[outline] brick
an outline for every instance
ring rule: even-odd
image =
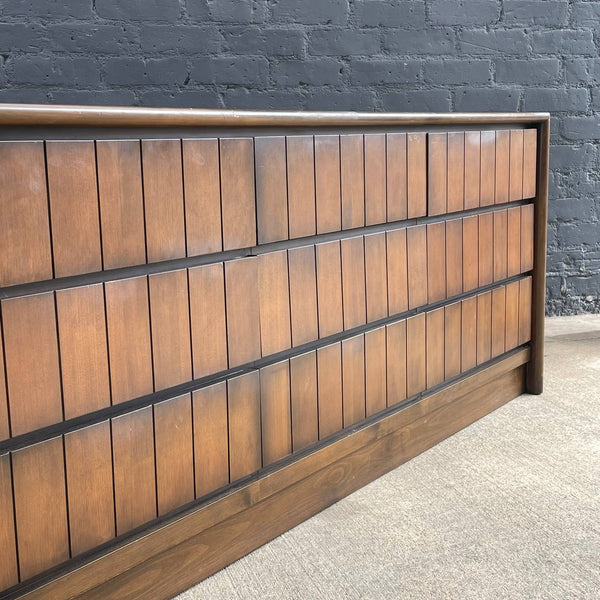
[[[527,111],[582,111],[586,110],[588,97],[587,90],[583,88],[531,88],[524,91],[525,93],[523,109]]]
[[[497,21],[500,13],[500,6],[498,2],[489,0],[431,0],[429,3],[429,15],[431,22],[435,25],[458,25],[462,26],[475,25],[486,25],[491,24]]]
[[[566,116],[562,122],[562,133],[565,138],[571,140],[583,140],[600,139],[600,122],[596,116]]]
[[[521,29],[506,29],[490,30],[479,29],[475,30],[464,30],[459,35],[459,49],[462,53],[476,55],[497,54],[520,55],[528,53],[528,39],[525,30]]]
[[[488,83],[491,79],[491,62],[488,60],[459,60],[452,59],[448,60],[436,60],[426,61],[424,67],[424,80],[436,84],[465,84],[463,83],[477,84]]]
[[[354,12],[356,21],[360,26],[375,27],[385,26],[386,27],[402,27],[406,28],[417,27],[424,27],[426,17],[425,6],[425,2],[421,1],[405,1],[397,3],[386,2],[386,1],[361,0],[354,3]]]
[[[263,90],[252,88],[252,89],[237,87],[226,90],[224,94],[224,102],[227,107],[239,109],[259,109],[298,110],[304,108],[304,104],[307,90],[301,89],[286,90],[278,89]]]
[[[379,32],[374,30],[366,31],[340,30],[319,30],[312,32],[309,37],[308,47],[310,54],[316,55],[333,56],[355,56],[377,54],[380,49],[380,40]]]
[[[267,85],[268,75],[268,61],[262,57],[223,57],[222,56],[203,61],[194,61],[190,75],[193,82],[204,84],[214,83],[218,84],[249,85],[263,87]]]
[[[176,21],[180,14],[180,5],[178,0],[127,0],[125,3],[121,0],[95,0],[95,8],[98,15],[103,18],[130,21],[159,21],[172,22]]]
[[[564,60],[565,70],[565,76],[567,83],[572,83],[576,84],[581,83],[591,84],[600,82],[600,59],[580,58],[569,58]]]
[[[522,0],[504,0],[503,5],[503,21],[510,25],[515,24],[529,26],[534,25],[557,26],[566,24],[568,20],[568,10],[569,2],[565,0],[561,1],[541,0],[532,1]]]
[[[277,0],[272,7],[272,15],[274,21],[281,21],[305,24],[328,25],[342,25],[347,22],[348,10],[348,5],[347,0],[304,0],[302,3],[297,0]]]
[[[287,86],[304,85],[302,84],[315,85],[337,85],[342,83],[343,62],[329,58],[316,58],[318,59],[296,60],[282,60],[272,66],[272,75],[277,85]]]
[[[415,30],[391,30],[385,34],[383,38],[383,47],[391,54],[396,54],[412,56],[415,55],[436,55],[453,54],[455,50],[455,32],[451,29],[431,29],[426,32]]]
[[[100,77],[98,65],[94,59],[88,57],[66,58],[50,58],[33,55],[17,57],[12,61],[12,81],[16,83],[43,85],[67,85],[71,87],[88,87],[100,84]]]
[[[475,88],[469,87],[465,89],[456,90],[455,95],[455,110],[468,112],[495,111],[516,111],[518,107],[519,103],[520,94],[519,90],[499,88]]]
[[[42,29],[36,25],[27,25],[23,23],[0,23],[0,51],[9,53],[24,52],[38,52],[46,47],[47,42],[44,38]]]
[[[143,106],[173,107],[196,108],[222,108],[222,103],[219,94],[214,90],[186,90],[150,90],[143,92],[139,95],[139,104]]]
[[[561,199],[555,199],[549,202],[548,211],[548,217],[551,222],[560,221],[564,222],[575,221],[588,221],[594,218],[595,214],[595,203],[593,199],[589,198],[563,198]]]
[[[10,103],[47,103],[51,101],[51,92],[46,88],[41,87],[17,88],[8,88],[0,89],[0,101]]]
[[[222,42],[221,36],[216,28],[212,28],[177,25],[146,25],[141,32],[140,40],[142,51],[145,53],[174,51],[180,54],[210,54],[217,53],[221,50]]]
[[[86,54],[122,55],[136,52],[139,46],[139,38],[137,29],[118,25],[98,25],[86,23],[84,24],[72,24],[48,25],[43,35],[46,47],[52,51]]]
[[[267,13],[266,0],[248,0],[244,1],[236,0],[207,0],[208,12],[212,20],[220,22],[237,23],[259,23],[264,21]]]
[[[496,81],[500,83],[544,84],[554,83],[560,81],[560,62],[557,58],[539,59],[532,59],[525,60],[496,60]]]
[[[45,18],[77,18],[82,19],[92,17],[92,0],[46,0],[42,2],[38,0],[11,0],[2,3],[2,16],[25,16],[36,19]]]
[[[305,46],[305,35],[302,30],[294,29],[267,29],[252,27],[234,27],[223,30],[224,43],[228,53],[253,54],[268,56],[302,56]]]
[[[451,109],[451,94],[449,90],[445,89],[432,89],[428,90],[406,90],[385,92],[382,96],[382,101],[384,110],[401,112],[405,111],[420,112],[449,112]]]
[[[550,169],[578,169],[590,167],[595,163],[596,157],[595,145],[587,142],[582,144],[556,145],[551,145],[550,154]]]
[[[533,32],[531,37],[532,43],[532,48],[534,52],[544,54],[557,54],[588,55],[592,56],[596,54],[596,49],[592,32],[588,30],[575,30],[562,29],[558,30],[554,30]]]
[[[49,94],[52,102],[62,104],[70,104],[114,106],[129,106],[135,104],[136,100],[134,92],[128,89],[94,90],[59,89],[50,91]]]
[[[343,90],[318,89],[311,91],[307,94],[305,106],[306,110],[330,110],[371,111],[375,109],[376,103],[376,97],[374,92],[369,90],[347,88]]]
[[[574,24],[586,27],[592,27],[597,28],[600,21],[600,2],[577,2],[573,4],[573,11],[572,18]]]
[[[351,75],[350,78],[351,82],[356,85],[377,85],[395,83],[414,83],[418,81],[420,77],[421,61],[377,60],[351,59],[350,64]]]
[[[591,89],[591,108],[596,111],[600,111],[600,88],[598,87],[594,87],[592,88]]]

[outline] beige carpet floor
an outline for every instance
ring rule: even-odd
[[[547,319],[545,393],[539,396],[522,396],[397,469],[360,490],[180,595],[177,600],[423,599],[600,599],[600,316]]]

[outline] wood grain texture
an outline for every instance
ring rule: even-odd
[[[447,203],[447,213],[462,211],[465,203],[465,132],[450,132],[448,135],[448,180]]]
[[[388,311],[390,315],[399,314],[408,310],[408,272],[407,239],[406,229],[398,229],[386,232],[387,271],[388,283]]]
[[[342,377],[341,344],[340,342],[326,346],[317,349],[318,410],[319,434],[319,439],[323,439],[341,430],[343,426],[342,419]]]
[[[336,135],[315,135],[315,170],[316,204],[317,234],[341,230],[341,190],[340,167],[340,138]]]
[[[149,276],[150,307],[151,317],[152,347],[155,389],[160,390],[188,381],[192,378],[190,325],[187,270],[178,270]]]
[[[252,138],[221,138],[220,143],[221,193],[223,231],[223,250],[250,247],[256,244],[255,186],[254,181],[254,150]]]
[[[158,515],[163,515],[193,500],[195,496],[194,481],[194,467],[191,398],[189,393],[154,404],[154,429],[156,460],[157,495]]]
[[[228,400],[229,449],[230,479],[233,482],[254,472],[261,468],[262,464],[261,451],[260,393],[259,371],[255,371],[227,380]]]
[[[195,379],[227,369],[227,337],[225,311],[225,296],[223,263],[218,263],[190,268],[188,272],[189,284],[190,314],[190,324],[192,340],[192,353],[193,375]]]
[[[519,280],[506,285],[506,320],[505,343],[506,349],[507,351],[517,347],[519,344],[519,286],[520,288]]]
[[[364,140],[365,204],[365,223],[367,226],[386,222],[387,218],[386,175],[386,138],[385,134],[365,134]]]
[[[410,227],[406,229],[407,239],[408,271],[408,294],[409,308],[414,308],[426,304],[428,300],[428,291],[427,286],[428,282],[427,269],[427,230],[425,225]]]
[[[444,381],[445,366],[444,365],[445,349],[444,336],[445,322],[444,307],[431,311],[426,314],[426,355],[427,389],[436,386]]]
[[[76,556],[112,539],[115,535],[115,528],[110,423],[106,421],[65,434],[65,458],[70,539],[72,555]]]
[[[486,292],[477,296],[477,366],[491,359],[491,292]]]
[[[507,270],[508,277],[521,273],[521,234],[520,230],[521,224],[521,207],[512,207],[507,210],[507,243],[508,247]]]
[[[495,177],[495,204],[509,202],[509,180],[510,158],[510,130],[497,130],[496,135]]]
[[[537,129],[524,129],[523,173],[523,198],[533,198],[536,196],[537,162]]]
[[[404,400],[407,396],[407,350],[406,327],[406,319],[386,326],[386,347],[387,369],[386,379],[387,387],[387,405],[391,406]]]
[[[365,391],[365,343],[363,334],[342,340],[342,374],[343,396],[343,427],[347,428],[365,418],[366,414]]]
[[[219,159],[219,141],[215,138],[203,139],[182,139],[183,174],[185,205],[186,244],[188,257],[222,251],[222,236]]]
[[[388,133],[386,136],[386,154],[387,194],[387,220],[390,222],[406,219],[408,214],[408,204],[407,195],[408,189],[407,174],[407,137],[405,133]]]
[[[493,283],[494,255],[494,250],[493,246],[494,236],[494,217],[493,213],[479,214],[478,246],[479,248],[478,258],[479,262],[479,287]]]
[[[287,146],[287,175],[288,197],[289,229],[289,238],[293,239],[308,236],[315,235],[316,231],[315,163],[314,146],[314,136],[306,135],[287,136],[286,140]]]
[[[466,210],[478,207],[480,202],[481,157],[481,133],[478,131],[465,131],[464,168],[464,208]]]
[[[408,133],[407,138],[408,185],[408,218],[423,216],[427,214],[427,161],[426,134],[422,133]]]
[[[448,133],[430,133],[428,136],[429,153],[428,160],[428,215],[434,215],[443,214],[447,212],[448,175]]]
[[[21,580],[25,580],[69,558],[69,549],[63,444],[61,436],[15,451],[12,455],[13,480],[19,566]]]
[[[499,356],[505,352],[506,328],[506,291],[504,286],[492,290],[491,307],[491,316],[492,320],[491,327],[491,354],[492,358]]]
[[[258,258],[259,296],[260,332],[260,339],[262,356],[267,356],[291,347],[290,310],[290,293],[288,279],[288,253],[284,250],[276,252],[262,254]],[[316,324],[316,300],[314,319]]]
[[[387,368],[386,345],[386,327],[381,327],[365,333],[365,386],[366,408],[366,416],[368,417],[377,413],[385,409],[387,405],[387,393],[386,378]]]
[[[317,288],[315,254],[315,247],[312,245],[288,250],[290,302],[292,337],[292,345],[297,346],[315,340],[319,337],[318,328],[317,305]]]
[[[362,134],[340,135],[341,187],[342,230],[365,226],[365,184],[364,161],[364,142]]]
[[[225,262],[226,302],[228,350],[229,365],[230,368],[252,361],[260,357],[260,328],[258,282],[258,262],[255,257]]]
[[[532,305],[532,277],[528,277],[519,281],[519,344],[523,344],[531,340]]]
[[[8,403],[6,391],[6,382],[5,369],[4,352],[1,331],[1,319],[0,322],[0,441],[10,437],[10,430],[8,410]]]
[[[366,294],[366,304],[367,322],[372,322],[384,318],[388,316],[388,300],[387,277],[386,250],[386,239],[385,232],[381,232],[364,236],[365,252]]]
[[[290,374],[289,361],[285,360],[262,368],[260,372],[261,431],[263,465],[267,466],[290,454],[292,450],[292,433],[290,387]]]
[[[9,454],[0,455],[0,552],[2,556],[2,561],[0,561],[0,589],[6,589],[18,583],[18,572],[16,546],[12,481],[10,458]]]
[[[56,301],[57,311],[64,412],[65,419],[74,418],[110,405],[110,398],[107,345],[104,294],[102,284],[95,284],[89,286],[56,291]]]
[[[142,140],[142,154],[146,231],[146,239],[148,262],[154,262],[185,257],[186,251],[184,205],[182,171],[182,157],[181,140]]]
[[[153,416],[152,407],[146,407],[112,419],[112,441],[116,524],[117,536],[125,533],[157,517]]]
[[[365,265],[363,236],[343,239],[341,243],[342,267],[343,311],[344,317],[344,329],[348,330],[366,323]]]
[[[265,137],[259,136],[254,139],[255,174],[256,196],[256,206],[258,226],[258,244],[288,239],[288,209],[286,163],[286,149],[285,136],[271,136]]]
[[[2,234],[0,238],[0,286],[7,286],[39,280],[51,279],[53,275],[46,182],[46,174],[43,142],[0,142],[0,205],[2,209]]]
[[[136,140],[97,140],[96,145],[96,153],[103,264],[105,269],[110,269],[146,263],[144,208],[142,184],[140,142]]]
[[[105,294],[112,402],[114,404],[151,393],[153,389],[153,373],[151,349],[148,286],[148,279],[144,276],[108,282],[105,285]]]
[[[510,133],[509,193],[509,201],[519,200],[523,198],[523,173],[524,141],[524,130],[511,130]]]
[[[508,216],[507,210],[501,210],[493,213],[493,277],[494,281],[500,281],[508,276]]]
[[[90,141],[47,141],[46,146],[47,172],[50,207],[54,272],[55,278],[102,270],[100,242],[99,207],[98,202],[96,174],[96,161],[94,143]]]
[[[410,397],[422,391],[426,388],[426,318],[425,314],[420,314],[406,320],[406,336],[407,344],[406,348],[407,364],[406,382],[407,386],[407,397]]]
[[[461,373],[461,337],[462,319],[461,315],[462,311],[461,302],[456,303],[445,306],[444,313],[444,378],[449,379],[458,375]]]
[[[52,292],[2,300],[2,309],[5,361],[11,425],[11,431],[14,436],[29,432],[41,427],[59,422],[63,420],[54,298]]]
[[[532,270],[534,266],[534,204],[529,204],[521,207],[521,272],[524,272]]]
[[[461,302],[461,365],[463,373],[477,366],[477,296],[469,297]]]
[[[201,497],[228,484],[229,480],[228,414],[226,381],[215,384],[192,392],[193,414],[195,484],[196,498]]]
[[[453,219],[445,222],[446,232],[446,245],[445,249],[446,257],[446,297],[450,298],[463,293],[463,223],[462,219]]]
[[[428,302],[431,303],[444,299],[446,295],[446,222],[440,222],[427,225],[427,284]]]
[[[343,330],[342,289],[341,266],[341,250],[339,240],[316,245],[317,288],[318,292],[318,325],[320,337],[326,337]]]
[[[488,206],[494,204],[495,198],[496,145],[496,135],[494,131],[481,131],[480,136],[481,152],[480,169],[480,206]]]
[[[462,219],[463,269],[463,291],[466,292],[477,288],[479,284],[479,223],[477,214]]]
[[[295,453],[317,441],[319,437],[318,424],[317,389],[317,374],[316,351],[314,351],[290,358],[290,371],[292,439],[292,448]]]

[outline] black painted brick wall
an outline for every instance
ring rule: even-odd
[[[418,0],[414,2],[387,0],[0,0],[0,101],[280,109],[326,109],[424,111],[546,110],[553,112],[548,270],[548,313],[600,312],[600,182],[598,141],[600,137],[600,2],[551,0]]]

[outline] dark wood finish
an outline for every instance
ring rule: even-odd
[[[341,186],[342,229],[349,229],[365,226],[365,190],[364,167],[364,143],[362,135],[340,135]]]
[[[505,351],[506,330],[506,291],[504,286],[503,286],[492,291],[491,304],[491,316],[492,320],[491,327],[491,354],[492,358],[499,356]]]
[[[428,215],[439,215],[447,212],[448,170],[448,133],[432,133],[428,135],[429,148],[428,165]]]
[[[317,301],[317,286],[315,256],[315,249],[312,245],[288,250],[290,302],[292,345],[297,346],[307,342],[316,340],[318,336]],[[281,327],[286,326],[282,323]]]
[[[456,302],[445,307],[444,312],[444,378],[449,379],[458,376],[461,372],[461,341],[462,319],[462,302]]]
[[[406,399],[407,393],[407,335],[406,320],[403,320],[386,326],[386,347],[387,369],[387,405],[392,406]]]
[[[318,300],[318,324],[320,337],[326,337],[343,330],[342,288],[341,267],[341,250],[339,240],[316,245],[316,259]]]
[[[532,333],[532,313],[531,309],[532,305],[532,277],[528,277],[519,281],[519,344],[523,344],[531,340]]]
[[[406,230],[407,242],[408,270],[408,296],[409,308],[414,308],[426,304],[428,299],[428,292],[427,285],[428,281],[427,264],[427,226],[421,225],[422,226],[410,227]]]
[[[340,342],[326,346],[317,349],[318,408],[319,438],[324,439],[342,429],[342,377],[341,344]]]
[[[381,327],[365,333],[365,382],[366,414],[367,418],[385,409],[387,405],[386,375],[387,371],[386,344],[386,327]]]
[[[316,351],[290,358],[291,417],[292,431],[292,447],[294,452],[302,449],[317,441],[319,436],[318,429],[317,384],[317,374]]]
[[[386,233],[387,271],[388,283],[387,281],[388,295],[388,310],[390,315],[399,314],[408,310],[408,269],[407,246],[407,229],[397,229]]]
[[[406,378],[407,396],[410,397],[422,391],[426,388],[426,316],[421,314],[410,318],[406,322],[406,337],[407,341],[406,354],[407,369]]]
[[[10,430],[8,410],[8,402],[6,392],[6,384],[5,369],[4,352],[1,331],[1,320],[0,322],[0,440],[4,440],[10,436],[9,430]]]
[[[434,387],[444,381],[444,358],[445,354],[444,331],[444,309],[443,307],[427,313],[426,318],[426,384],[428,388]]]
[[[480,197],[481,165],[481,133],[478,131],[467,131],[465,135],[464,166],[464,208],[468,210],[479,207]]]
[[[478,253],[479,271],[479,287],[493,283],[494,255],[494,248],[493,244],[494,238],[494,213],[479,214],[478,241],[478,245],[479,249]]]
[[[289,238],[293,239],[308,236],[315,235],[316,231],[315,163],[314,144],[314,136],[306,135],[300,136],[287,136],[286,140],[287,158],[287,182],[289,225]]]
[[[495,174],[495,204],[509,202],[509,172],[510,164],[509,160],[510,148],[510,130],[497,130],[496,135]]]
[[[427,214],[427,178],[426,135],[423,133],[411,133],[407,135],[407,156],[408,170],[407,183],[408,205],[408,218],[423,216]]]
[[[509,201],[519,200],[523,198],[523,182],[524,134],[524,130],[510,130],[510,146],[509,181]]]
[[[405,133],[388,133],[386,137],[387,210],[387,221],[391,222],[406,219],[408,212],[408,202],[407,195],[408,191],[407,172],[407,137]]]
[[[11,467],[9,454],[0,455],[0,548],[2,552],[2,561],[0,561],[0,589],[6,589],[18,583],[18,571],[16,545]]]
[[[478,287],[479,281],[479,218],[476,214],[462,219],[462,235],[463,257],[463,292],[470,291]]]
[[[388,316],[388,300],[387,277],[386,250],[386,239],[385,232],[373,234],[364,236],[365,252],[366,292],[366,321],[370,322],[382,319]]]
[[[386,175],[386,136],[383,134],[368,134],[364,136],[364,154],[365,202],[365,225],[372,225],[386,222],[387,218]]]
[[[340,167],[340,140],[338,135],[316,135],[315,140],[315,172],[317,233],[320,234],[341,229],[341,190]]]
[[[362,236],[343,239],[341,243],[343,308],[344,322],[344,329],[348,330],[366,323],[366,303],[365,274],[364,241]]]
[[[491,292],[487,292],[477,296],[477,366],[491,359],[491,325],[492,311]]]
[[[466,371],[476,367],[477,363],[477,297],[473,296],[461,302],[461,363],[462,371]]]
[[[481,150],[480,167],[480,206],[487,206],[494,204],[495,194],[496,147],[496,136],[494,131],[481,131],[480,136],[480,146]]]
[[[450,132],[448,135],[448,179],[447,202],[447,213],[457,212],[463,210],[465,202],[465,132]]]
[[[506,278],[508,274],[508,214],[506,210],[495,211],[493,217],[493,277],[494,281],[499,281]]]
[[[524,130],[523,151],[523,198],[534,198],[536,195],[536,180],[537,170],[536,166],[538,161],[537,144],[538,131],[533,128]],[[543,171],[540,175],[540,180],[543,181],[544,176]],[[541,156],[545,162],[545,156],[543,153]],[[549,126],[543,125],[542,127],[549,129]],[[539,166],[543,167],[543,163]]]
[[[463,292],[463,219],[452,219],[445,222],[445,234],[446,274],[446,297],[450,298]]]
[[[342,371],[343,393],[343,427],[347,428],[365,418],[366,414],[365,391],[365,343],[363,334],[342,341]]]
[[[521,273],[521,234],[520,230],[521,226],[521,207],[512,207],[507,210],[507,243],[508,247],[507,270],[508,277]]]
[[[519,294],[520,282],[516,281],[507,285],[505,294],[506,308],[506,323],[505,340],[506,350],[511,350],[519,345]]]
[[[446,222],[440,222],[427,225],[427,283],[428,303],[433,303],[446,297]]]
[[[521,217],[520,221],[521,227],[521,272],[531,271],[534,267],[534,204],[530,204],[521,207]]]

